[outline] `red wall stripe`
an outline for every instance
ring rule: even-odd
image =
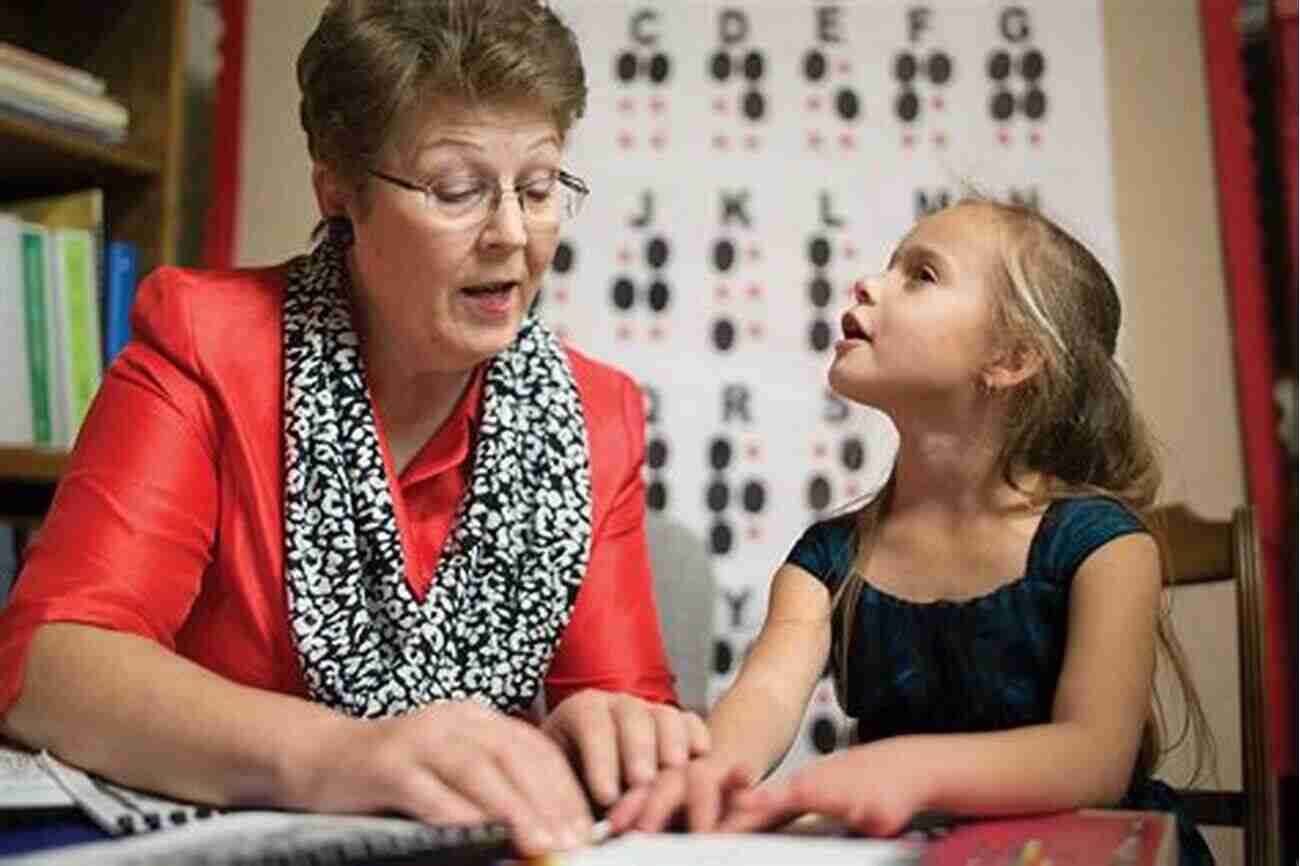
[[[246,0],[221,0],[223,31],[220,47],[221,63],[218,79],[213,124],[213,136],[209,207],[205,218],[202,257],[203,266],[214,268],[227,268],[233,264],[239,191],[242,126],[242,103],[246,9]]]

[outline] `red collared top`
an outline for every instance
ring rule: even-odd
[[[281,315],[286,265],[275,268],[211,272],[162,267],[141,283],[132,315],[133,338],[108,369],[52,503],[0,618],[0,714],[6,713],[21,690],[26,652],[35,628],[46,622],[71,621],[140,634],[241,684],[308,697],[289,627],[284,580]],[[589,568],[544,683],[548,707],[583,687],[622,691],[655,701],[676,700],[658,628],[644,528],[644,418],[641,392],[628,377],[569,348],[568,352],[587,421],[592,475],[593,531]],[[481,396],[481,369],[451,416],[395,480],[384,431],[379,430],[404,547],[408,581],[418,597],[424,597],[467,481]]]

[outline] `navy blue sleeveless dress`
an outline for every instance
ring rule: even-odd
[[[858,603],[849,654],[845,712],[857,721],[860,743],[907,733],[947,733],[998,730],[1048,722],[1064,657],[1071,581],[1080,563],[1102,544],[1128,533],[1146,531],[1131,512],[1115,501],[1101,496],[1058,501],[1047,509],[1032,540],[1023,577],[982,596],[964,601],[911,602],[864,584]],[[816,576],[833,593],[853,566],[852,534],[857,515],[848,514],[812,525],[797,542],[786,560]],[[1213,866],[1213,856],[1193,823],[1180,810],[1176,793],[1164,782],[1135,776],[1120,808],[1173,812],[1179,819],[1180,866]],[[837,620],[833,625],[837,643],[842,625]]]

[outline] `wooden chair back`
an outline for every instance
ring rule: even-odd
[[[1277,778],[1271,764],[1269,698],[1265,678],[1268,623],[1258,536],[1252,507],[1236,507],[1230,521],[1204,520],[1179,503],[1158,509],[1152,514],[1154,528],[1163,537],[1170,560],[1172,591],[1190,584],[1230,581],[1235,585],[1239,651],[1240,707],[1243,791],[1190,790],[1183,794],[1190,814],[1198,824],[1240,826],[1244,831],[1246,864],[1277,864],[1280,858],[1277,793]]]

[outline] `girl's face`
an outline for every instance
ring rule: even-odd
[[[438,191],[439,202],[458,202],[500,187],[495,209],[485,209],[482,219],[449,216],[427,202],[425,193],[370,176],[365,197],[349,197],[345,209],[352,222],[355,238],[349,261],[364,337],[384,341],[417,370],[448,372],[467,370],[506,348],[513,341],[556,249],[559,226],[532,224],[525,218],[516,191],[560,169],[562,138],[547,114],[521,106],[440,106],[430,121],[409,131],[370,169]]]
[[[828,377],[831,387],[845,398],[880,408],[898,419],[900,411],[961,407],[972,393],[993,356],[991,273],[999,257],[991,215],[974,206],[951,208],[922,219],[896,248],[884,273],[861,281],[854,286],[855,302],[842,318],[843,339],[837,342]]]

